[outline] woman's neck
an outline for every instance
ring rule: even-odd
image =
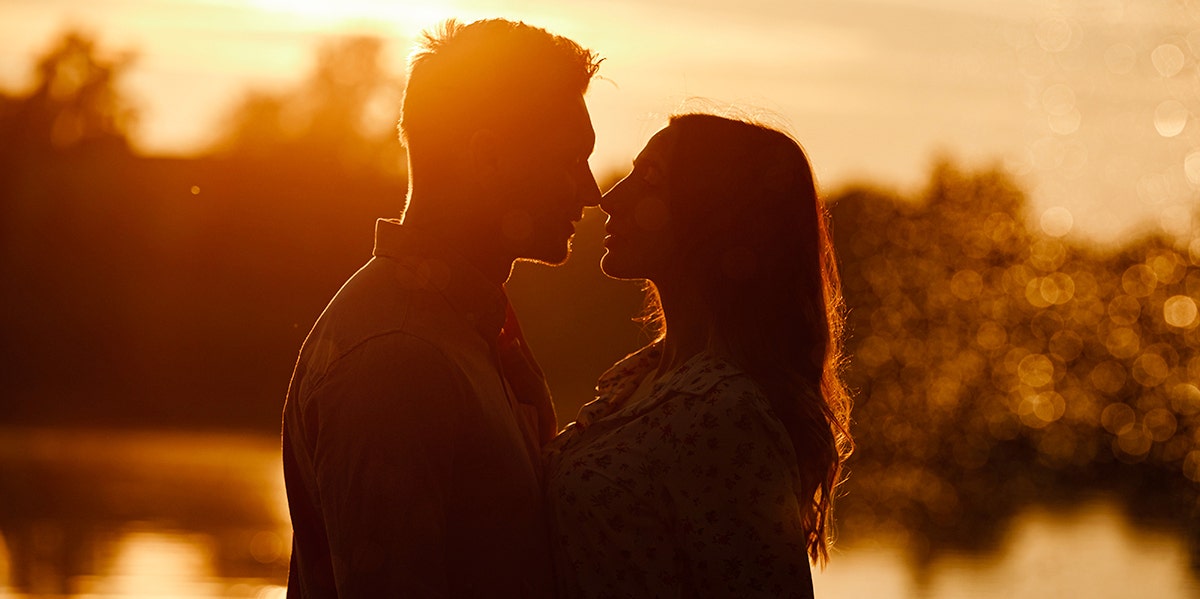
[[[665,332],[662,342],[662,353],[658,369],[659,374],[664,374],[681,366],[698,353],[714,348],[715,335],[713,318],[707,305],[699,300],[700,294],[686,285],[656,285],[663,316]]]

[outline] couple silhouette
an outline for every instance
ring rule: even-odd
[[[812,596],[811,564],[827,560],[832,502],[850,446],[848,396],[840,379],[843,310],[833,250],[808,158],[791,136],[760,124],[708,114],[677,114],[642,149],[630,174],[602,197],[587,161],[596,140],[583,96],[600,63],[594,53],[563,37],[523,23],[496,19],[464,24],[451,20],[426,35],[410,62],[400,130],[409,158],[409,193],[402,219],[377,221],[373,257],[335,295],[304,342],[287,395],[283,418],[283,463],[293,532],[288,597],[693,597]],[[648,280],[658,339],[613,366],[599,379],[596,398],[559,431],[550,392],[503,290],[515,260],[563,263],[583,208],[598,205],[608,214],[602,271],[613,278]]]

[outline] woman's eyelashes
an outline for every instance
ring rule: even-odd
[[[636,180],[650,187],[659,187],[663,182],[662,172],[654,165],[636,165],[633,171]]]

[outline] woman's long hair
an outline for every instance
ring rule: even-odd
[[[766,391],[773,409],[789,433],[801,475],[801,487],[797,491],[810,559],[821,565],[828,560],[832,505],[844,462],[854,448],[849,431],[850,398],[842,379],[844,308],[826,209],[819,199],[809,160],[800,145],[789,135],[759,124],[707,114],[692,114],[672,116],[669,127],[677,137],[666,171],[671,217],[681,254],[692,265],[714,320],[714,337],[719,352],[738,365]]]

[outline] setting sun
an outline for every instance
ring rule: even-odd
[[[246,4],[258,9],[276,13],[292,15],[319,22],[326,26],[341,27],[377,24],[405,32],[423,27],[427,24],[458,15],[460,3],[454,0],[406,2],[392,2],[372,0],[252,0]]]

